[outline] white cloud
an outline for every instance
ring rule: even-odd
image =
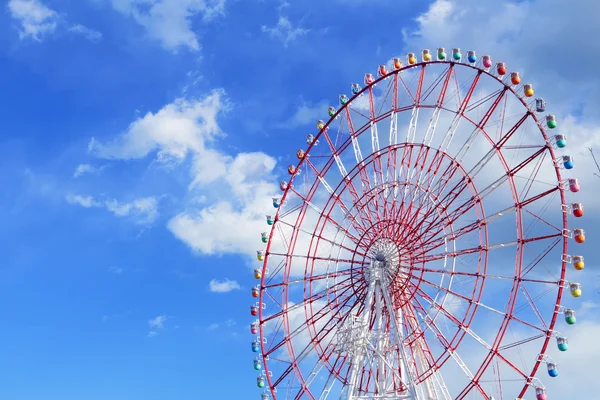
[[[66,20],[56,11],[51,9],[38,0],[10,0],[8,3],[8,8],[12,18],[20,24],[19,36],[21,40],[28,38],[41,42],[45,36],[53,34],[59,26],[66,25]],[[101,33],[80,24],[75,24],[70,26],[67,30],[72,33],[84,36],[88,40],[92,42],[98,42],[103,38]]]
[[[116,216],[121,217],[131,217],[141,224],[151,224],[159,217],[158,206],[158,201],[156,197],[151,197],[139,198],[132,201],[123,203],[113,199],[101,201],[91,196],[83,195],[70,194],[66,196],[66,200],[69,204],[76,205],[86,208],[104,208],[111,212]]]
[[[165,315],[160,315],[148,321],[148,326],[149,324],[150,329],[154,331],[164,329],[164,325],[166,320],[167,320],[167,316]]]
[[[225,293],[240,289],[240,285],[236,281],[227,279],[220,281],[213,278],[209,283],[209,288],[211,292],[220,293]]]
[[[113,159],[131,159],[142,158],[154,151],[158,150],[157,160],[162,161],[182,160],[189,152],[202,153],[205,147],[203,142],[211,140],[221,132],[216,120],[218,114],[226,108],[222,91],[214,91],[202,100],[189,100],[181,98],[164,107],[155,114],[148,112],[145,116],[134,121],[125,132],[109,143],[103,144],[92,138],[88,146],[90,152],[100,158]]]
[[[123,273],[124,271],[125,270],[121,267],[112,266],[109,268],[109,272],[113,274],[119,275]]]
[[[88,164],[79,164],[76,168],[74,172],[73,177],[76,178],[80,177],[86,174],[99,174],[103,171],[106,166],[96,167],[92,165]]]
[[[139,159],[154,153],[156,162],[182,163],[189,155],[191,162],[190,174],[191,178],[189,187],[194,199],[205,199],[202,203],[192,200],[168,222],[168,227],[176,237],[188,244],[195,251],[206,254],[225,253],[236,253],[253,254],[258,248],[257,236],[264,225],[265,206],[270,204],[272,195],[276,195],[277,191],[272,174],[276,163],[273,158],[261,152],[243,153],[231,156],[209,147],[217,137],[224,136],[217,122],[217,117],[229,108],[223,91],[215,90],[204,98],[196,100],[179,98],[155,113],[150,112],[131,123],[127,130],[113,140],[104,143],[92,138],[88,146],[91,153],[104,159]],[[211,203],[203,193],[218,193],[221,200]],[[110,209],[117,213],[127,211],[111,204]],[[239,227],[234,231],[230,230],[231,225]]]
[[[69,194],[66,197],[67,202],[70,204],[78,205],[85,208],[90,208],[96,206],[96,202],[92,196],[86,196]]]
[[[215,323],[213,323],[209,325],[207,329],[210,330],[215,330],[219,328],[219,324]]]
[[[92,29],[87,27],[80,24],[75,24],[68,29],[68,31],[77,34],[82,35],[86,39],[92,42],[97,42],[101,41],[103,36],[101,32]]]
[[[293,25],[287,16],[279,16],[278,22],[275,26],[271,27],[265,26],[266,25],[261,26],[261,30],[266,33],[271,37],[282,41],[286,48],[290,43],[299,37],[305,35],[311,30],[292,26]]]
[[[225,0],[112,0],[113,8],[120,13],[130,16],[147,30],[149,36],[161,42],[164,48],[174,51],[180,47],[185,47],[195,51],[200,50],[200,44],[196,35],[192,29],[192,17],[199,15],[207,22],[225,13]]]
[[[19,34],[21,39],[29,37],[37,41],[41,41],[44,36],[52,33],[56,30],[59,20],[59,16],[57,12],[47,7],[37,0],[9,0],[8,7],[12,18],[20,23],[21,27]]]
[[[164,330],[164,326],[166,319],[167,321],[167,316],[165,315],[161,315],[149,320],[148,323],[150,329],[147,335],[147,337],[151,338],[159,335],[159,331],[160,331]]]

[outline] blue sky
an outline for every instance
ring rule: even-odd
[[[484,48],[523,66],[549,93],[573,132],[582,132],[576,151],[586,172],[585,147],[597,145],[595,106],[600,104],[600,87],[592,66],[598,58],[597,28],[583,22],[562,35],[564,25],[600,10],[591,2],[581,2],[581,9],[558,20],[552,6],[541,13],[541,1],[506,3],[500,11],[515,18],[504,25],[483,8],[475,17],[458,10],[476,10],[477,1],[374,1],[348,0],[284,2],[273,0],[151,0],[145,3],[133,0],[4,0],[0,15],[0,179],[4,188],[0,206],[3,259],[0,265],[0,302],[3,306],[3,327],[0,331],[0,398],[14,400],[44,399],[131,400],[256,397],[248,331],[252,263],[248,256],[260,244],[243,227],[254,227],[257,204],[273,187],[318,117],[325,116],[326,106],[369,71],[394,56],[440,45]],[[564,74],[555,57],[545,66],[547,51],[567,46],[592,56],[576,73]],[[536,38],[544,21],[558,21],[542,39]],[[173,139],[167,126],[183,126],[184,134]],[[586,338],[600,331],[597,317]],[[506,43],[514,35],[523,35],[522,43]],[[239,232],[228,228],[242,216]],[[580,177],[593,188],[594,177]],[[582,196],[593,199],[593,189]],[[532,16],[539,18],[524,29]]]

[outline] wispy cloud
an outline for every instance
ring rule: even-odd
[[[287,47],[290,43],[298,38],[298,37],[303,36],[310,32],[310,30],[298,27],[294,27],[293,25],[287,16],[279,16],[278,23],[274,26],[270,27],[265,25],[261,26],[261,30],[269,35],[270,37],[281,40],[284,46]]]
[[[199,51],[201,46],[198,39],[192,28],[192,17],[200,15],[205,23],[225,13],[225,0],[155,0],[142,2],[137,0],[112,0],[113,9],[132,18],[146,29],[150,37],[160,42],[165,49],[176,50],[181,47],[186,47],[193,51]]]
[[[79,164],[76,168],[73,175],[74,178],[77,178],[87,174],[93,174],[97,175],[101,173],[106,167],[106,165],[105,165],[98,167],[94,166],[90,164]]]
[[[158,199],[155,197],[147,197],[135,199],[130,202],[121,202],[115,199],[101,200],[96,199],[92,196],[73,194],[68,194],[65,199],[69,204],[76,205],[86,208],[104,208],[119,217],[132,217],[137,223],[144,224],[151,224],[159,217],[158,206]]]
[[[67,31],[80,35],[93,42],[99,42],[102,38],[102,34],[99,32],[80,24],[69,25],[66,20],[65,16],[50,8],[38,0],[10,0],[8,3],[8,9],[13,19],[19,23],[20,27],[19,32],[19,36],[21,40],[28,38],[40,42],[47,36],[56,32],[59,26],[67,27]]]
[[[237,281],[226,279],[222,281],[214,279],[210,281],[209,286],[210,291],[216,293],[225,293],[230,292],[234,290],[238,290],[241,288]]]
[[[66,200],[69,204],[78,205],[85,208],[89,208],[98,206],[97,202],[96,202],[92,196],[87,196],[72,194],[70,194],[66,196]]]
[[[29,37],[37,41],[41,41],[44,36],[52,33],[56,30],[59,20],[59,16],[57,12],[47,7],[36,0],[9,0],[8,7],[12,18],[20,23],[20,30],[19,35],[21,39]]]
[[[123,274],[124,270],[122,267],[111,266],[109,269],[109,272],[116,275],[120,275]]]
[[[149,319],[148,323],[150,331],[148,332],[147,336],[150,337],[154,337],[158,335],[160,331],[164,330],[165,326],[165,323],[168,318],[166,315],[160,315],[150,320]]]
[[[75,24],[68,29],[68,31],[77,34],[82,35],[86,39],[92,42],[97,42],[101,41],[103,36],[101,32],[92,29],[87,27],[80,24]]]

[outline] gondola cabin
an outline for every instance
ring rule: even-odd
[[[453,59],[456,61],[460,61],[462,57],[462,53],[460,48],[454,48],[453,51]]]
[[[286,181],[281,181],[279,185],[281,191],[285,191],[286,190],[288,186],[288,182]]]
[[[402,66],[402,62],[399,57],[398,59],[397,57],[395,58],[393,58],[393,64],[395,69],[397,70],[401,69],[403,65]]]
[[[262,273],[261,269],[257,268],[255,270],[254,268],[253,274],[255,279],[261,279],[262,277]]]
[[[560,148],[565,148],[567,144],[566,139],[567,138],[563,135],[555,135],[555,142],[557,147]]]
[[[262,364],[260,360],[261,359],[255,359],[253,365],[255,370],[261,370],[262,366]]]
[[[477,56],[475,51],[468,51],[467,56],[467,60],[468,58],[469,63],[474,64],[477,60]]]
[[[268,225],[273,225],[274,221],[272,216],[270,215],[266,215],[266,220]]]
[[[256,286],[252,288],[251,293],[252,297],[257,298],[259,297],[260,293],[260,288],[257,286]]]
[[[487,55],[484,55],[482,59],[482,63],[485,68],[490,68],[493,64],[491,56]]]
[[[304,159],[305,155],[305,151],[302,149],[297,149],[296,154],[297,159],[301,160]],[[324,128],[324,124],[322,120],[319,120],[317,123],[318,126],[321,126],[320,130]]]
[[[576,218],[580,218],[583,217],[584,213],[583,203],[573,203],[572,206],[573,214]]]
[[[536,112],[541,113],[545,112],[546,108],[546,102],[541,98],[537,98],[535,101]]]
[[[258,353],[260,350],[260,346],[259,342],[255,340],[251,343],[251,347],[253,352]]]
[[[547,400],[546,390],[543,388],[536,388],[535,393],[536,391],[536,400]]]
[[[263,376],[259,376],[258,378],[257,376],[257,387],[262,388],[264,388],[265,384],[265,378]]]
[[[263,243],[267,243],[269,238],[269,236],[267,232],[262,232],[261,235],[261,240]]]
[[[337,110],[333,106],[329,106],[328,109],[328,114],[331,118],[332,117],[336,114]]]
[[[506,66],[504,62],[499,62],[497,65],[497,71],[498,75],[503,76],[505,75],[507,71]]]
[[[258,316],[259,312],[258,306],[254,305],[253,304],[250,308],[250,312],[252,316]]]
[[[264,261],[265,257],[265,255],[264,251],[260,250],[258,251],[257,252],[257,257],[258,261]]]
[[[563,165],[565,169],[571,169],[575,166],[574,165],[573,157],[568,155],[564,155],[562,158]]]
[[[254,322],[250,324],[250,330],[251,334],[256,335],[258,332],[258,323],[256,322]]]
[[[571,295],[575,298],[576,298],[580,297],[582,293],[581,284],[579,283],[571,283],[569,287],[570,289]]]
[[[306,137],[306,143],[310,145],[311,144],[314,142],[314,135],[310,134],[309,133]]]
[[[555,116],[553,115],[547,115],[546,118],[546,122],[547,126],[549,129],[553,129],[557,127],[557,121]]]
[[[563,352],[568,350],[568,342],[567,338],[563,337],[557,337],[557,346],[559,350]]]
[[[370,73],[366,73],[368,74],[365,74],[364,81],[365,85],[369,85],[373,83],[375,80],[374,76]]]
[[[584,261],[584,257],[582,256],[573,256],[573,265],[575,269],[579,271],[584,269],[585,266]]]
[[[574,310],[570,309],[566,309],[564,315],[565,313],[565,322],[569,325],[574,325],[576,322],[576,314]]]
[[[531,98],[534,94],[533,84],[525,84],[523,88],[524,90],[524,95],[529,98],[530,96]]]
[[[388,74],[388,71],[386,65],[380,65],[378,68],[378,74],[381,78],[382,77]]]
[[[425,49],[423,50],[422,51],[422,57],[423,61],[427,62],[431,61],[432,58],[431,53],[429,49]]]
[[[415,53],[408,53],[407,60],[408,58],[408,62],[410,65],[414,65],[417,61],[417,59]]]
[[[438,60],[443,61],[446,59],[446,53],[445,48],[438,48],[437,52]]]
[[[576,242],[576,243],[580,244],[585,242],[586,239],[584,230],[580,228],[576,228],[578,229],[574,229],[574,238]]]
[[[347,96],[348,95],[342,94],[339,97],[339,101],[341,105],[345,105],[349,100]],[[352,91],[354,95],[355,94],[359,93],[361,89],[359,85],[355,84],[356,85],[358,90],[355,93],[355,89],[353,85]]]
[[[569,189],[570,191],[575,193],[580,191],[580,186],[579,182],[577,178],[570,178],[568,181],[569,185]]]
[[[272,198],[272,203],[274,208],[279,208],[281,200],[280,198]]]
[[[513,85],[517,85],[520,84],[521,80],[520,75],[518,72],[511,72],[511,82]]]
[[[269,400],[270,398],[268,394],[266,393],[262,393],[261,396],[261,400]]]
[[[558,377],[558,371],[556,363],[552,362],[548,362],[547,364],[547,368],[549,376],[552,377]]]
[[[289,165],[287,169],[288,170],[288,174],[290,175],[294,175],[297,171],[297,169],[295,165]]]
[[[360,93],[362,89],[360,85],[356,83],[353,83],[351,89],[353,94],[356,95]]]

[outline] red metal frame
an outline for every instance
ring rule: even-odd
[[[436,286],[422,277],[425,272],[442,272],[426,267],[427,263],[446,257],[455,257],[465,254],[479,254],[477,273],[470,275],[477,280],[469,304],[463,320],[459,322],[452,313],[446,316],[467,329],[472,322],[481,298],[486,276],[488,236],[483,205],[479,193],[460,164],[452,159],[453,168],[448,168],[438,176],[447,154],[441,151],[413,143],[389,146],[365,158],[363,163],[356,165],[334,190],[315,226],[306,257],[304,284],[304,297],[312,301],[304,302],[306,328],[310,334],[315,352],[330,372],[343,382],[348,378],[342,374],[348,357],[338,354],[336,359],[330,344],[323,346],[320,340],[327,335],[326,325],[317,329],[317,322],[328,315],[322,309],[315,313],[313,309],[314,301],[335,296],[335,317],[352,301],[349,309],[360,308],[365,289],[358,286],[361,268],[366,262],[369,246],[381,236],[394,236],[404,225],[404,237],[414,237],[402,245],[421,250],[411,252],[417,264],[422,264],[423,268],[415,267],[410,271],[419,273],[418,282]],[[515,263],[515,276],[521,277],[534,267],[543,257],[523,271],[523,253],[527,243],[559,237],[561,234],[527,238],[523,229],[523,212],[526,206],[559,190],[561,203],[566,204],[564,189],[560,186],[528,198],[520,199],[513,175],[547,152],[554,161],[556,156],[542,125],[513,87],[504,86],[479,122],[472,121],[466,114],[470,101],[481,76],[492,74],[475,66],[447,61],[431,61],[408,65],[379,78],[355,95],[330,119],[308,147],[305,157],[298,162],[297,170],[304,165],[317,177],[326,175],[335,162],[333,157],[345,152],[353,140],[369,129],[370,124],[386,119],[392,114],[418,108],[440,108],[454,113],[478,129],[481,135],[490,143],[508,175],[508,183],[514,200],[518,242]],[[289,239],[288,254],[270,253],[273,235],[279,222],[293,228],[302,226],[311,200],[320,186],[320,181],[315,179],[305,195],[291,187],[296,177],[292,176],[281,200],[282,205],[291,192],[303,200],[295,224],[280,220],[281,208],[277,212],[265,254],[261,284],[260,303],[268,298],[278,301],[266,292],[270,289],[281,289],[281,312],[268,316],[264,315],[262,306],[259,313],[261,338],[265,338],[264,323],[280,318],[285,337],[291,330],[287,306],[289,299],[289,281],[294,249],[299,236],[296,229]],[[398,151],[401,147],[400,165],[413,165],[423,171],[431,152],[434,156],[428,164],[431,179],[425,191],[431,192],[434,177],[446,181],[432,196],[442,208],[430,207],[423,211],[423,203],[413,210],[414,204],[405,200],[388,202],[383,190],[377,191],[368,174],[368,166],[384,181],[382,156],[387,156],[387,170],[396,170]],[[518,397],[524,396],[541,363],[538,359],[530,373],[524,373],[500,353],[506,348],[500,346],[510,322],[514,320],[540,330],[546,336],[540,354],[546,351],[557,316],[563,289],[561,284],[565,279],[566,263],[563,259],[555,309],[550,323],[541,329],[512,315],[521,282],[550,282],[523,278],[514,280],[505,318],[488,354],[474,375],[474,380],[456,397],[463,400],[474,388],[486,396],[478,381],[494,359],[503,361],[524,377],[525,384]],[[313,282],[323,279],[323,275],[314,275],[317,260],[328,260],[316,254],[321,242],[335,244],[324,236],[324,228],[331,223],[357,245],[354,249],[345,245],[339,247],[352,252],[352,259],[342,260],[356,267],[345,273],[331,274],[327,277],[350,275],[326,293],[313,291]],[[529,118],[533,119],[546,143],[517,166],[510,168],[501,149]],[[507,93],[511,92],[527,110],[521,119],[496,142],[484,128]],[[297,362],[293,361],[276,380],[269,376],[269,356],[286,344],[290,360],[298,359],[292,341],[284,338],[281,342],[267,348],[262,342],[263,363],[272,395],[276,398],[275,388],[293,371],[298,382],[307,382]],[[474,69],[476,74],[457,111],[443,107],[449,83],[457,66]],[[447,227],[452,230],[454,238],[479,230],[480,246],[445,254],[431,252],[442,245],[437,237]],[[448,70],[437,79],[444,82],[434,106],[423,105],[423,84],[427,64],[448,64]],[[383,113],[377,113],[372,87],[388,78],[393,78],[392,109]],[[369,123],[356,130],[351,115],[351,103],[366,93],[369,97]],[[339,116],[346,116],[350,137],[336,148],[328,133],[329,124]],[[331,152],[331,157],[320,170],[308,158],[318,139],[324,139]],[[266,273],[270,255],[285,257],[281,284],[270,284]],[[409,279],[403,289],[410,287],[412,291],[407,298],[404,293],[395,293],[397,298],[408,304],[409,319],[414,317],[413,306],[425,311],[423,304],[409,302],[417,292],[424,298],[430,296]],[[403,71],[421,67],[414,97],[400,75]],[[359,234],[352,233],[331,216],[335,206],[354,217],[346,222]],[[456,349],[466,333],[464,329],[448,341],[440,331],[435,336],[449,349]],[[447,350],[436,360],[427,348],[434,366],[423,373],[420,380],[425,379],[451,357]],[[479,221],[455,230],[452,224],[472,209]],[[415,104],[400,107],[398,100],[399,80],[411,96]],[[450,207],[467,188],[471,193],[471,199],[454,208]],[[374,218],[377,222],[396,220],[396,226],[387,222],[382,230],[370,229]],[[354,207],[348,208],[340,198],[345,190],[352,197]],[[446,186],[458,171],[464,177],[448,191]],[[295,397],[306,396],[315,399],[307,387],[302,387]],[[562,229],[568,229],[567,213],[563,212]],[[568,238],[562,237],[563,253],[567,254]],[[557,181],[563,181],[559,167],[555,163]],[[357,175],[363,189],[362,193],[353,182]],[[418,232],[427,232],[426,238],[416,237]],[[545,324],[532,300],[532,308]],[[371,378],[369,374],[365,384],[368,389]],[[415,338],[422,334],[414,327]],[[415,146],[419,150],[413,162]],[[441,313],[448,312],[440,306]],[[348,311],[338,324],[348,316]]]

